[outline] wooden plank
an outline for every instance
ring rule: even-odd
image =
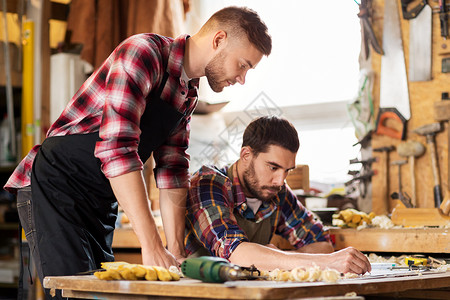
[[[336,250],[342,249],[351,246],[365,252],[391,252],[414,253],[450,253],[450,229],[432,228],[413,228],[391,229],[366,229],[360,230],[352,229],[330,228],[330,234],[334,236]]]
[[[391,218],[392,222],[396,225],[409,226],[444,226],[450,224],[450,216],[443,215],[441,210],[437,208],[406,208],[396,207],[392,212]]]
[[[102,281],[93,276],[72,276],[46,277],[44,281],[44,288],[59,289],[80,295],[85,294],[100,293],[97,295],[121,295],[123,299],[134,299],[133,295],[142,298],[143,295],[196,298],[235,299],[279,299],[307,297],[344,295],[349,292],[355,292],[359,295],[370,295],[382,293],[392,293],[420,289],[446,288],[450,286],[450,272],[442,273],[402,277],[371,279],[356,279],[342,280],[335,283],[314,282],[310,283],[277,282],[269,281],[242,281],[228,282],[224,284],[204,283],[197,280],[183,278],[179,281],[171,282],[147,281]]]
[[[116,229],[114,232],[113,242],[112,247],[115,248],[141,248],[140,243],[136,235],[133,230],[133,229],[129,228],[131,229]]]
[[[292,189],[302,189],[306,192],[310,191],[309,190],[309,166],[307,165],[297,165],[293,170],[289,172],[286,178],[287,185],[288,184],[291,188]]]
[[[114,251],[114,255],[115,261],[123,261],[132,264],[142,264],[142,256],[140,252],[136,253],[119,251],[120,250],[115,249]]]

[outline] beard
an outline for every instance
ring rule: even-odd
[[[252,198],[256,198],[264,202],[268,202],[275,197],[276,193],[280,191],[282,187],[280,186],[260,186],[259,181],[256,174],[253,161],[251,161],[249,167],[243,173],[243,181],[247,190],[251,195]],[[270,193],[266,194],[265,195],[264,190],[270,190]]]
[[[224,87],[223,82],[225,81],[219,78],[223,77],[224,71],[223,67],[224,65],[225,57],[226,57],[222,49],[222,51],[217,54],[207,65],[205,68],[205,75],[208,81],[208,83],[212,90],[217,93],[222,91]]]

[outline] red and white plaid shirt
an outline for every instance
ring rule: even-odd
[[[174,39],[154,34],[139,34],[128,38],[119,45],[102,65],[90,76],[73,97],[68,105],[47,133],[47,137],[89,133],[98,131],[102,141],[97,142],[94,155],[101,160],[103,173],[109,178],[143,169],[143,164],[137,153],[140,131],[139,124],[146,105],[146,98],[154,89],[158,89],[164,74],[164,64],[169,77],[160,97],[180,112],[187,113],[174,132],[163,145],[154,151],[156,166],[156,180],[159,188],[189,187],[189,156],[186,152],[189,142],[189,138],[191,114],[197,103],[198,79],[193,79],[186,83],[181,77],[187,34]],[[31,170],[33,162],[40,145],[36,145],[21,162],[10,177],[4,188],[11,192],[30,184]]]

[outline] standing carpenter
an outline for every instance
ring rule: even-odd
[[[189,142],[189,121],[197,103],[198,78],[205,75],[213,91],[220,92],[225,87],[237,83],[244,84],[247,71],[255,67],[264,55],[271,53],[271,40],[266,26],[255,12],[247,8],[227,7],[215,13],[194,36],[183,35],[175,39],[153,34],[138,34],[123,41],[77,92],[61,115],[51,127],[43,143],[34,147],[16,169],[5,186],[8,191],[17,193],[20,219],[30,246],[40,279],[50,275],[69,275],[98,268],[101,262],[114,260],[111,247],[118,202],[129,218],[142,247],[143,264],[168,267],[184,257],[184,219],[186,192],[189,185],[189,156],[186,152]],[[150,210],[142,173],[143,165],[153,152],[156,164],[155,173],[157,185],[160,189],[160,203],[167,243],[167,250],[163,245]]]

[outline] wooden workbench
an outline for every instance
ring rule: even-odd
[[[237,281],[221,284],[203,283],[197,280],[183,278],[179,281],[166,282],[154,281],[102,281],[92,275],[86,276],[75,276],[45,277],[44,282],[44,287],[52,289],[61,289],[64,297],[95,299],[147,299],[167,297],[174,297],[196,299],[288,299],[306,297],[333,296],[341,296],[353,291],[358,295],[378,295],[383,294],[398,295],[412,293],[417,297],[425,288],[427,295],[433,293],[440,293],[438,299],[443,299],[450,294],[450,272],[442,273],[402,277],[367,279],[362,278],[341,280],[336,283],[326,283],[322,282],[302,283],[263,281]],[[440,289],[433,291],[429,289]]]
[[[331,228],[330,232],[335,243],[335,249],[337,250],[352,246],[363,252],[387,252],[410,253],[450,253],[450,228],[398,228],[387,229],[369,228],[361,230],[351,229]]]

